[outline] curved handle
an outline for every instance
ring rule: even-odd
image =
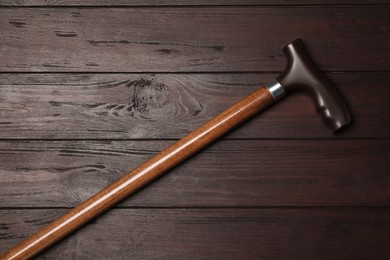
[[[325,123],[335,131],[351,122],[352,118],[346,103],[334,84],[316,65],[306,50],[301,40],[298,39],[286,46],[283,50],[287,57],[287,66],[285,70],[277,79],[284,88],[285,92],[302,91],[310,94],[314,99],[316,104],[317,110],[321,113]]]

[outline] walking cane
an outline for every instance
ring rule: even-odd
[[[306,51],[302,41],[298,39],[286,46],[283,50],[287,57],[287,65],[285,71],[277,78],[275,82],[261,88],[206,123],[129,173],[80,204],[27,239],[22,241],[2,255],[0,259],[27,259],[37,254],[52,245],[109,209],[188,158],[207,146],[237,126],[267,107],[275,103],[289,93],[297,91],[305,92],[313,97],[318,110],[327,124],[335,131],[348,124],[351,120],[349,109],[333,83],[319,69]]]

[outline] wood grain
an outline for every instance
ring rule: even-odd
[[[388,242],[390,238],[390,210],[372,209],[368,210],[356,209],[276,209],[201,209],[124,209],[111,211],[74,235],[63,241],[55,247],[41,255],[38,259],[144,259],[156,258],[161,259],[257,259],[261,258],[272,259],[288,258],[293,259],[349,259],[357,256],[361,259],[385,259],[390,253]],[[46,210],[0,210],[0,220],[2,224],[0,250],[1,251],[27,236],[64,212],[64,210],[50,209]]]
[[[217,140],[230,131],[270,105],[274,103],[274,98],[270,91],[267,87],[262,87],[207,122],[181,139],[171,145],[133,170],[78,205],[62,216],[28,238],[19,243],[0,256],[3,259],[29,259],[66,237],[96,218],[142,188],[203,149]]]
[[[276,77],[278,73],[254,74],[139,74],[6,74],[0,74],[0,138],[29,139],[105,139],[172,138],[177,139],[182,137],[244,97]],[[298,94],[287,98],[255,118],[232,134],[227,138],[306,138],[389,137],[390,127],[388,116],[390,94],[388,90],[390,79],[389,73],[332,73],[328,75],[337,85],[346,98],[353,114],[353,125],[335,136],[328,130],[315,110],[314,104],[308,97]]]
[[[248,206],[390,206],[390,178],[387,170],[390,147],[390,140],[286,140],[256,140],[246,141],[238,140],[220,141],[180,166],[124,202],[121,206],[151,207]],[[173,142],[162,141],[1,141],[0,149],[0,207],[72,207],[83,201],[170,145]]]
[[[389,4],[390,2],[386,0],[370,0],[369,2],[366,0],[312,0],[311,1],[307,0],[185,0],[187,1],[179,0],[117,0],[113,1],[103,0],[85,0],[83,1],[67,0],[0,0],[0,6],[168,6],[172,5],[183,6],[192,5],[196,6],[201,5],[240,5],[238,6],[253,5],[257,6],[266,5],[327,5],[331,4],[336,5],[343,5],[347,4],[349,5],[362,4],[366,5],[377,4]]]
[[[389,255],[390,184],[389,173],[389,70],[390,66],[389,1],[337,0],[245,0],[129,1],[85,0],[0,0],[0,252],[3,252],[171,144],[174,139],[180,138],[262,85],[268,83],[284,69],[285,59],[280,48],[295,38],[302,37],[315,60],[342,91],[353,111],[353,125],[333,137],[322,123],[309,99],[299,94],[290,97],[253,120],[140,192],[38,258],[69,259],[187,259],[191,258],[234,259],[340,259],[387,259]]]
[[[389,6],[342,7],[332,7],[268,8],[256,7],[224,8],[213,7],[200,8],[36,8],[0,9],[0,23],[2,30],[0,37],[0,71],[28,72],[35,71],[145,72],[254,71],[282,71],[285,65],[285,59],[280,49],[285,45],[298,37],[304,39],[310,51],[323,70],[330,71],[388,71],[390,64],[388,48],[390,41],[388,26]]]

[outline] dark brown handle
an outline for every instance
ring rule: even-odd
[[[131,172],[74,208],[30,237],[24,240],[1,256],[1,259],[25,259],[33,256],[47,248],[98,216],[141,188],[216,140],[236,126],[243,122],[273,103],[273,97],[267,88],[263,87],[238,103],[220,114],[185,137],[172,145]]]
[[[352,119],[348,106],[334,84],[317,66],[314,62],[305,48],[302,41],[298,39],[286,46],[283,50],[287,57],[287,65],[285,70],[277,79],[283,86],[286,93],[295,92],[295,91],[307,93],[313,97],[318,111],[327,125],[335,131],[350,123]]]

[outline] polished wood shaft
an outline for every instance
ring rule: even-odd
[[[24,240],[3,254],[0,259],[23,259],[30,258],[63,238],[109,209],[144,186],[157,178],[203,148],[210,144],[238,125],[248,119],[274,102],[271,94],[265,86],[249,96],[215,117],[143,164],[74,208],[30,237]]]

